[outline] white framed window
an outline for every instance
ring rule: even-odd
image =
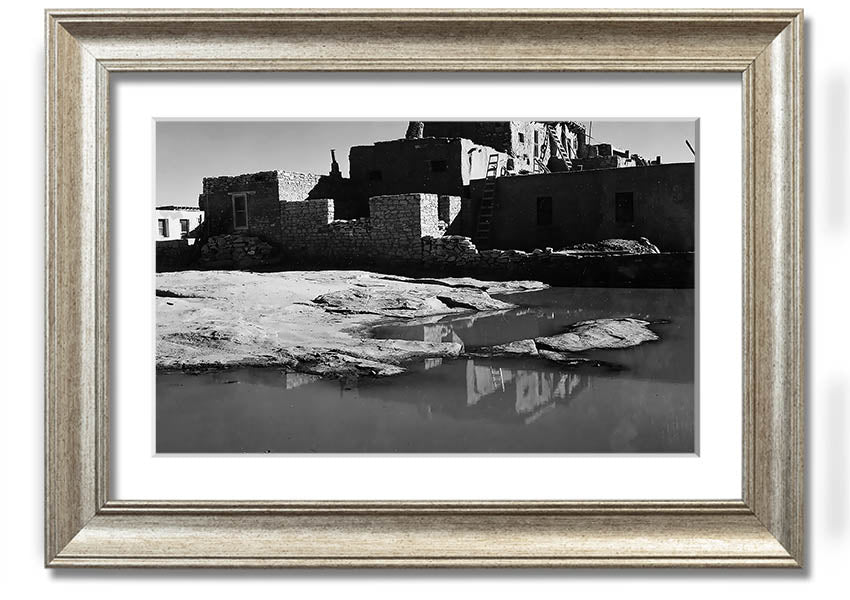
[[[165,238],[169,237],[169,224],[168,219],[158,219],[158,232],[160,237]]]
[[[248,229],[248,222],[247,199],[248,195],[245,191],[241,193],[235,193],[231,194],[233,211],[233,223],[234,229]]]

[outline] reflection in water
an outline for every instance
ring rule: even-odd
[[[670,321],[654,326],[662,341],[629,349],[592,352],[584,355],[624,366],[621,371],[594,367],[568,368],[536,358],[429,359],[411,367],[410,372],[396,377],[339,381],[269,369],[249,369],[193,375],[174,373],[157,375],[157,451],[166,452],[694,452],[694,334],[692,290],[613,290],[578,290],[561,288],[516,297],[528,306],[513,311],[454,315],[384,325],[375,330],[376,337],[462,342],[468,349],[556,333],[575,321],[611,315]]]
[[[489,397],[489,401],[510,406],[511,399],[516,414],[524,418],[524,422],[531,422],[539,417],[548,405],[557,401],[565,401],[587,384],[587,379],[575,373],[561,373],[522,369],[515,369],[489,364],[478,364],[473,360],[466,360],[467,406],[475,406],[483,399]]]

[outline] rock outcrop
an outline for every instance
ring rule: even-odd
[[[371,338],[368,333],[381,319],[419,317],[476,310],[499,310],[514,306],[490,297],[488,289],[512,289],[505,282],[495,283],[470,279],[462,283],[389,277],[361,271],[320,271],[269,273],[251,273],[236,271],[184,271],[157,275],[157,368],[199,370],[244,366],[273,366],[296,372],[325,376],[386,376],[404,372],[406,362],[428,358],[455,358],[464,350],[460,343]],[[532,282],[523,282],[519,289],[533,289]]]
[[[616,239],[608,239],[593,243],[584,243],[565,248],[565,250],[575,250],[589,252],[614,253],[637,254],[656,254],[660,253],[658,247],[653,244],[645,237],[642,237],[638,240]]]
[[[615,367],[609,363],[575,355],[594,349],[618,349],[632,347],[647,342],[659,340],[659,336],[649,328],[650,322],[631,318],[613,318],[579,322],[572,325],[564,332],[556,335],[516,341],[499,345],[478,348],[467,351],[470,356],[494,358],[513,357],[541,358],[567,366],[576,366],[589,365]]]
[[[625,348],[638,345],[645,342],[658,340],[658,336],[648,328],[650,322],[631,318],[616,318],[586,321],[573,324],[563,333],[552,336],[538,338],[534,340],[537,347],[558,352],[582,352],[592,349],[608,349]]]

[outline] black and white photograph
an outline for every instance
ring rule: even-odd
[[[156,381],[155,444],[157,454],[192,453],[695,453],[698,413],[696,351],[698,333],[696,191],[698,120],[580,118],[508,120],[312,121],[288,120],[158,120],[155,124]]]

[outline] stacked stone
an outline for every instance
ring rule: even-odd
[[[279,190],[278,197],[281,202],[295,202],[304,200],[308,198],[311,191],[317,186],[324,176],[316,174],[308,173],[285,171],[280,170],[275,172],[278,180]]]
[[[321,255],[327,246],[329,235],[328,224],[334,220],[334,203],[332,199],[315,199],[295,202],[281,202],[281,243],[288,254],[299,257]]]
[[[389,263],[421,263],[423,257],[421,240],[423,236],[438,236],[442,233],[438,212],[438,196],[434,194],[401,194],[399,195],[379,196],[370,198],[371,239],[374,255],[378,262],[382,259]]]
[[[375,258],[372,254],[373,247],[371,235],[371,224],[368,218],[349,220],[336,220],[327,225],[328,236],[324,250],[331,258],[369,262]]]
[[[204,194],[223,193],[246,190],[256,190],[258,184],[276,183],[277,179],[277,171],[265,171],[263,172],[251,173],[234,176],[228,176],[208,177],[203,179],[203,190]]]
[[[227,234],[209,238],[201,250],[200,265],[207,268],[234,268],[238,269],[249,268],[267,264],[273,260],[275,252],[273,247],[268,242],[256,237],[243,234]]]
[[[480,254],[470,238],[462,236],[449,236],[435,237],[427,236],[422,239],[423,257],[423,262],[427,265],[454,267],[476,266],[480,260]]]

